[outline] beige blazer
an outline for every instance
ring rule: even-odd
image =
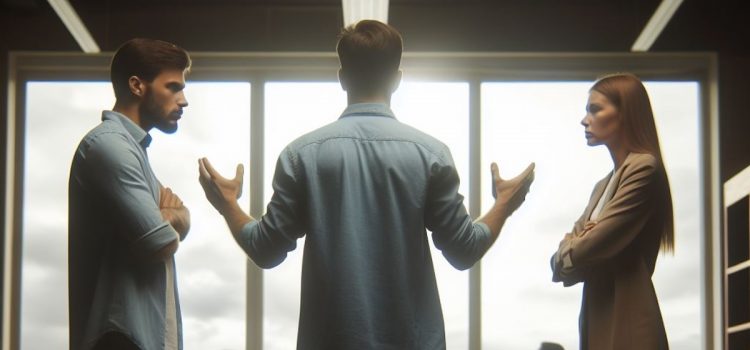
[[[668,343],[658,302],[651,279],[660,247],[662,233],[673,228],[667,223],[669,193],[668,182],[663,167],[656,158],[648,154],[631,153],[617,171],[601,180],[595,186],[588,205],[570,233],[566,234],[552,258],[553,281],[569,286],[580,282],[584,282],[580,323],[580,349],[585,350],[668,350]],[[596,220],[595,228],[584,232],[583,228],[604,191],[610,176],[614,176],[613,188]]]

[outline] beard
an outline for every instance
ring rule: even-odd
[[[139,111],[140,117],[150,125],[167,134],[171,134],[176,132],[178,128],[177,121],[170,119],[170,113],[164,111],[162,106],[156,101],[151,91],[147,91],[142,102],[139,106]]]

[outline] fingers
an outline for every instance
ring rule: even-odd
[[[211,177],[206,168],[204,161],[205,158],[200,158],[202,159],[198,159],[199,169],[199,180],[203,183],[206,181],[211,179]]]
[[[526,182],[530,183],[534,181],[535,173],[535,162],[531,162],[522,172],[512,179],[507,181],[514,182],[523,182],[525,186]],[[494,186],[496,181],[506,181],[501,178],[498,166],[494,161],[491,165],[491,172]],[[493,191],[494,194],[494,188]]]
[[[170,205],[172,207],[178,208],[183,206],[183,203],[181,199],[178,195],[173,192],[172,193]]]
[[[491,162],[491,170],[492,178],[495,182],[496,181],[500,179],[499,169],[497,163],[493,162],[492,164]]]
[[[532,181],[533,181],[534,177],[535,163],[531,162],[527,167],[521,174],[522,178]]]
[[[233,181],[238,184],[238,189],[236,197],[236,200],[240,198],[242,194],[242,187],[244,172],[244,167],[241,163],[237,165],[235,177]]]
[[[160,185],[160,190],[159,203],[159,207],[162,208],[164,207],[164,200],[166,196],[166,188]]]
[[[493,198],[497,199],[498,194],[497,193],[497,183],[500,179],[499,174],[499,170],[497,165],[495,162],[491,163],[491,174],[492,178],[491,185],[491,193],[493,197]]]
[[[202,157],[204,167],[209,175],[210,175],[209,178],[218,179],[223,179],[223,178],[213,167],[209,161],[205,156],[203,159]]]
[[[199,170],[201,173],[201,177],[205,177],[205,180],[212,180],[222,182],[226,182],[230,181],[219,174],[214,168],[206,157],[199,160]],[[234,181],[241,184],[244,173],[244,167],[242,164],[238,164],[236,170]]]
[[[234,180],[240,182],[241,182],[244,174],[244,167],[241,163],[237,165],[236,170],[236,174]]]
[[[584,226],[584,231],[587,231],[592,229],[596,226],[597,222],[595,221],[588,221]]]
[[[184,205],[179,196],[172,191],[169,187],[162,187],[160,192],[159,207],[162,208],[178,208]]]

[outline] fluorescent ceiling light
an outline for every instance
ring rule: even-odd
[[[356,23],[365,19],[373,19],[387,24],[388,16],[388,12],[389,0],[342,0],[344,23],[345,27]]]
[[[684,0],[662,0],[662,1],[645,27],[638,38],[631,47],[631,51],[638,51],[643,52],[648,51],[663,30],[683,1]]]
[[[49,4],[50,4],[81,48],[86,53],[99,53],[100,49],[74,9],[67,0],[48,0]]]

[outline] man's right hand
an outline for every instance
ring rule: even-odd
[[[236,241],[238,241],[243,227],[254,219],[243,211],[237,203],[237,199],[241,196],[244,170],[242,164],[237,164],[236,173],[234,179],[227,179],[220,175],[211,165],[207,158],[202,158],[198,160],[199,166],[199,181],[209,202],[213,205],[225,219]]]
[[[223,215],[226,213],[227,209],[236,204],[237,199],[241,196],[244,170],[242,163],[237,165],[235,179],[227,179],[220,175],[212,166],[206,157],[198,160],[199,166],[199,181],[205,193],[206,197],[211,204],[216,209]]]
[[[505,180],[501,178],[498,167],[496,163],[492,163],[491,166],[494,193],[496,200],[495,204],[501,206],[504,210],[506,216],[510,216],[523,203],[532,183],[534,180],[534,175],[535,163],[531,163],[522,173],[511,179]]]

